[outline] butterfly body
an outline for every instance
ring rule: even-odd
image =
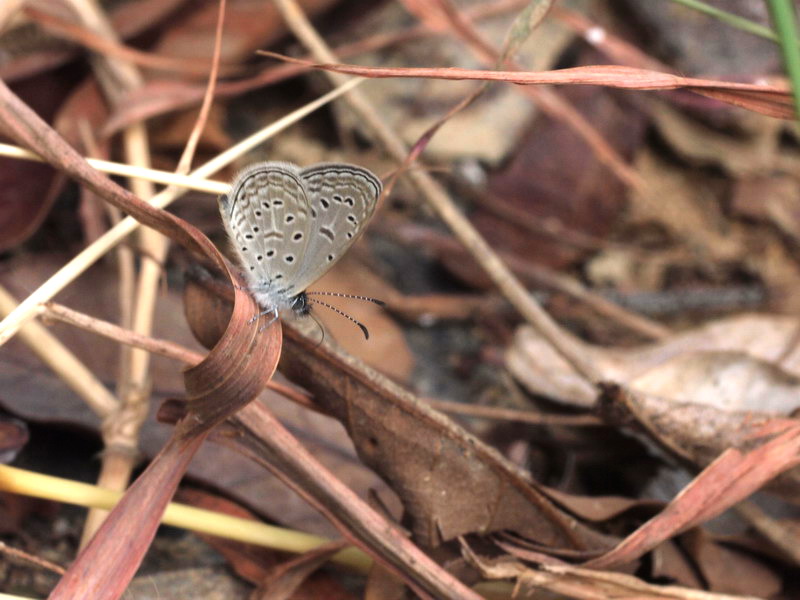
[[[308,314],[311,306],[304,290],[336,263],[362,232],[373,213],[382,189],[380,180],[368,170],[356,166],[337,163],[324,163],[305,168],[281,161],[252,164],[236,176],[232,184],[230,193],[219,197],[219,207],[224,225],[244,270],[250,291],[263,310],[277,312],[290,309],[299,315]]]

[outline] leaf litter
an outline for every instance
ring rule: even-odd
[[[373,68],[324,66],[370,76],[425,76],[417,92],[404,83],[375,89],[371,103],[393,98],[391,120],[414,148],[368,239],[357,248],[360,259],[333,272],[325,285],[365,294],[364,282],[391,295],[389,314],[371,316],[355,303],[345,309],[381,331],[374,345],[353,344],[357,336],[329,322],[322,342],[317,328],[304,322],[261,330],[247,322],[257,309],[212,243],[184,220],[150,207],[87,168],[61,139],[4,91],[3,131],[81,183],[84,211],[74,218],[81,241],[102,235],[105,218],[86,192],[109,201],[180,243],[166,266],[171,307],[178,298],[175,274],[202,260],[224,283],[185,286],[184,309],[191,330],[213,353],[185,372],[185,392],[175,390],[178,370],[152,382],[161,397],[185,397],[162,405],[159,415],[177,428],[147,469],[60,582],[52,597],[71,597],[90,589],[118,598],[148,547],[162,509],[204,438],[234,450],[197,454],[215,466],[192,471],[201,482],[256,508],[257,514],[341,536],[376,560],[366,590],[389,590],[403,582],[423,597],[473,597],[462,581],[511,580],[520,596],[542,590],[574,597],[791,597],[796,557],[774,524],[797,505],[798,331],[796,293],[793,126],[773,119],[793,117],[783,84],[743,83],[687,67],[690,53],[675,67],[645,40],[618,36],[625,15],[596,3],[498,2],[540,28],[568,24],[534,64],[524,59],[525,33],[511,37],[524,70],[456,70],[451,57],[472,52],[508,27],[473,29],[470,3],[392,3],[367,26],[337,3],[308,3],[356,25],[337,34],[366,39]],[[203,90],[187,68],[170,83],[151,73],[130,101],[108,111],[93,101],[65,104],[57,121],[69,144],[111,156],[113,134],[144,118],[166,119],[152,143],[159,164],[174,165],[173,146],[193,128],[167,114],[199,104]],[[275,4],[288,21],[247,19],[246,8],[232,1],[231,26],[241,44],[224,56],[225,76],[215,100],[230,115],[244,113],[241,123],[226,123],[222,111],[200,142],[207,151],[227,144],[228,131],[260,117],[238,94],[321,66],[320,49],[309,48],[313,59],[287,68],[242,62],[301,22],[288,1]],[[763,289],[761,312],[747,314],[721,301],[659,317],[602,308],[589,294],[683,293],[740,289],[745,284]],[[501,302],[478,302],[498,277],[467,242],[473,234],[485,239],[529,286],[549,281],[551,325],[522,309],[523,322]],[[334,544],[263,570],[264,556],[240,554],[234,544],[223,552],[233,564],[251,560],[250,579],[263,595],[309,593],[310,575],[343,546]],[[374,123],[340,113],[313,118],[297,137],[335,161],[382,139]],[[506,406],[548,416],[597,416],[604,425],[506,424],[455,416],[453,421],[431,408],[421,396],[473,402],[500,398]],[[53,201],[23,186],[25,171],[18,170],[5,191],[16,198],[1,239],[14,254],[36,253],[36,234]],[[253,403],[280,360],[280,375],[299,388],[289,394],[314,410],[320,427],[338,432],[327,445],[304,439],[304,407],[288,427],[270,412],[270,394]],[[198,59],[191,49],[217,6],[183,21],[159,12],[163,34],[150,54]],[[448,173],[436,175],[469,216],[475,233],[445,231],[423,200],[434,161]],[[457,87],[431,78],[595,86],[557,89],[557,101],[496,82],[467,108],[447,112],[475,88]],[[761,513],[740,505],[752,529],[713,535],[706,524],[761,489]],[[30,56],[3,68],[17,77],[72,59],[73,49]],[[681,488],[651,498],[644,495],[665,469],[688,473]],[[14,280],[23,271],[7,258],[4,277],[21,297],[42,279]],[[629,91],[677,88],[770,115],[766,117],[675,91],[657,95]],[[91,361],[86,359],[108,384],[118,378],[109,360]],[[612,59],[610,66],[578,40],[597,39],[592,27],[602,27],[603,39],[594,46]],[[435,55],[403,47],[403,35],[446,51]],[[5,381],[34,366],[28,359],[13,371],[9,354],[0,373]],[[270,159],[297,160],[289,144],[274,143]],[[264,468],[276,477],[270,494],[242,478],[264,479]],[[341,594],[335,578],[317,584],[317,593]],[[501,285],[501,296],[519,311],[523,301]],[[176,214],[211,224],[185,203]],[[67,33],[31,12],[34,23]],[[110,45],[110,56],[138,56]],[[401,164],[385,159],[383,175]],[[87,117],[91,134],[74,126]],[[538,113],[531,97],[549,107]],[[439,335],[440,345],[418,342]]]

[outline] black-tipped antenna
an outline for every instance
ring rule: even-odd
[[[380,306],[385,306],[385,302],[381,300],[374,298],[365,296],[348,294],[344,293],[335,292],[315,291],[306,291],[306,295],[320,295],[340,297],[365,301],[371,302]]]
[[[337,308],[325,302],[317,300],[313,300],[309,299],[308,301],[312,303],[321,305],[330,309],[340,315],[348,319],[357,325],[362,331],[365,336],[365,339],[369,340],[369,332],[366,326],[359,321],[358,320]]]

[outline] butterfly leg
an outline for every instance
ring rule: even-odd
[[[273,318],[268,325],[275,321],[278,317],[278,308],[271,308],[262,311],[256,314],[248,320],[248,324],[253,324],[261,317],[268,314],[273,314]]]
[[[279,317],[278,309],[277,307],[270,310],[260,313],[259,316],[271,313],[273,315],[269,322],[265,324],[259,328],[259,334],[265,329],[273,324]]]

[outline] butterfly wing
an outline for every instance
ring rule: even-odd
[[[301,170],[300,174],[309,202],[310,235],[301,269],[297,274],[297,289],[303,290],[319,278],[338,261],[361,234],[374,211],[382,189],[381,181],[368,170],[357,166],[338,163],[323,163]]]
[[[230,194],[220,197],[220,210],[224,224],[247,276],[251,291],[264,308],[285,308],[289,303],[289,299],[305,288],[298,285],[297,274],[302,270],[311,236],[311,209],[299,168],[289,163],[267,162],[252,165],[237,175],[232,184]]]

